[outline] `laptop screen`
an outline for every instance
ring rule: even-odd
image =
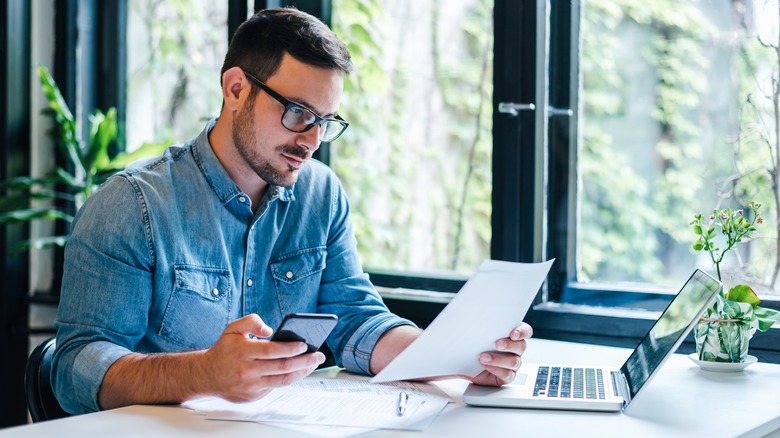
[[[633,398],[652,377],[662,364],[679,346],[721,287],[720,282],[701,271],[697,269],[685,284],[629,357],[621,369],[629,387],[630,397]]]

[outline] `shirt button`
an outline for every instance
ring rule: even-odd
[[[286,278],[291,279],[293,277],[293,273],[292,271],[288,271],[286,274]]]
[[[253,284],[252,278],[251,280],[250,278],[247,282],[247,285],[251,287]]]
[[[218,296],[219,294],[219,292],[218,288],[214,288],[213,290],[212,288],[212,293],[214,296]]]
[[[245,203],[246,202],[246,198],[242,196],[240,198],[239,196],[239,200],[241,203]]]

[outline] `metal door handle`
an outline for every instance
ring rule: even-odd
[[[518,115],[520,110],[535,110],[535,104],[531,103],[524,104],[511,102],[500,102],[498,105],[498,111],[501,113],[508,114],[513,117]],[[568,108],[559,108],[548,106],[547,111],[548,117],[559,116],[573,116],[573,110]]]
[[[558,108],[550,106],[548,108],[548,117],[559,116],[572,116],[574,113],[572,109],[566,108]]]
[[[498,105],[498,112],[508,114],[512,116],[517,116],[520,110],[535,110],[535,104],[531,103],[526,104],[522,104],[511,102],[500,102]]]

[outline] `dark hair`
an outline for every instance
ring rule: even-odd
[[[323,23],[315,17],[291,7],[274,9],[260,10],[238,27],[232,39],[223,64],[220,77],[229,69],[236,66],[241,67],[262,81],[273,75],[278,69],[284,54],[288,53],[299,61],[313,66],[342,71],[349,74],[353,67],[350,55],[344,43]]]

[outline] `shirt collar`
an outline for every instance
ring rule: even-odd
[[[211,145],[209,141],[209,135],[216,123],[217,118],[213,118],[207,124],[205,128],[198,136],[191,140],[193,157],[204,176],[222,203],[226,204],[235,197],[243,195],[243,192],[230,177],[214,153]],[[275,185],[269,183],[267,194],[271,201],[278,199],[282,201],[289,202],[295,200],[294,191],[294,185],[290,187],[283,187]]]

